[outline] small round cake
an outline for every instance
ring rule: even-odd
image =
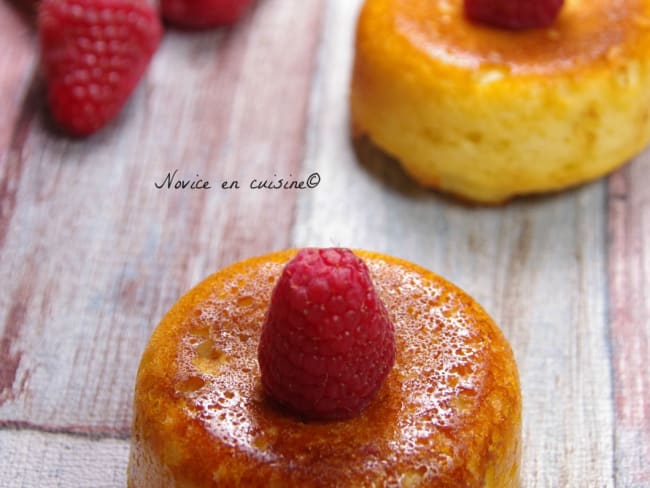
[[[467,20],[461,0],[367,0],[359,17],[351,95],[351,117],[355,135],[366,134],[374,144],[397,159],[418,183],[477,203],[501,203],[517,195],[562,189],[606,174],[638,153],[650,141],[650,0],[567,0],[550,27],[519,31],[503,29]]]
[[[377,292],[394,326],[395,356],[393,366],[372,401],[359,414],[344,420],[306,420],[278,405],[266,395],[260,379],[258,344],[274,285],[297,250],[288,250],[239,262],[211,276],[179,300],[156,329],[144,353],[137,377],[128,482],[130,488],[173,487],[442,487],[518,487],[521,444],[521,399],[516,365],[508,342],[484,310],[467,294],[435,274],[390,256],[355,250],[355,254],[365,262]]]

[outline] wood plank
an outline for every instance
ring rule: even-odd
[[[3,48],[0,52],[0,115],[0,166],[6,156],[26,89],[29,87],[36,56],[35,35],[33,30],[24,17],[17,9],[7,2],[1,2],[0,7],[0,44]]]
[[[323,182],[316,191],[301,194],[293,236],[294,245],[339,245],[371,249],[395,255],[420,264],[456,282],[479,300],[504,330],[513,347],[520,370],[524,402],[524,454],[522,470],[522,487],[566,486],[613,486],[614,477],[612,456],[613,416],[606,294],[605,218],[606,189],[603,181],[557,195],[517,201],[503,208],[469,208],[418,188],[392,162],[367,143],[356,144],[353,152],[348,134],[347,100],[354,17],[361,2],[330,2],[319,78],[311,104],[309,156],[304,172],[319,171]]]
[[[125,440],[111,439],[95,439],[31,431],[21,431],[5,430],[0,433],[0,488],[32,487],[65,488],[73,487],[86,488],[109,488],[126,486],[126,467],[128,459],[129,442]]]
[[[22,171],[21,154],[11,146],[19,146],[25,134],[25,127],[29,118],[34,112],[32,108],[38,96],[38,90],[31,82],[36,60],[35,34],[23,14],[17,7],[3,1],[0,5],[0,43],[3,47],[0,51],[0,247],[6,235],[16,201],[16,189]],[[0,383],[3,374],[0,369]]]
[[[129,430],[133,382],[140,355],[154,326],[170,306],[194,283],[232,260],[287,246],[297,192],[264,192],[245,189],[243,181],[297,173],[303,158],[307,111],[314,60],[320,36],[322,1],[266,0],[258,4],[254,12],[234,28],[196,33],[168,31],[145,81],[117,122],[89,140],[73,140],[51,133],[39,116],[30,126],[23,145],[15,150],[21,157],[21,173],[14,183],[16,198],[5,243],[0,246],[0,344],[3,360],[9,360],[0,377],[0,421],[6,426],[29,426],[124,436]],[[210,191],[155,189],[154,184],[178,168],[180,177],[209,179],[213,187]],[[241,190],[221,191],[219,180],[242,180]]]
[[[378,250],[412,260],[451,279],[476,297],[503,327],[518,360],[524,396],[524,439],[523,486],[650,486],[650,377],[647,373],[650,307],[646,291],[650,267],[645,237],[650,234],[647,190],[650,151],[611,178],[561,195],[523,200],[497,210],[468,208],[417,188],[391,161],[365,142],[352,147],[348,139],[347,98],[355,16],[361,0],[343,2],[264,0],[244,22],[233,29],[198,33],[169,31],[146,80],[117,123],[89,141],[70,140],[51,133],[42,120],[38,82],[32,79],[35,59],[33,32],[6,3],[0,3],[0,40],[7,49],[0,51],[0,287],[0,486],[124,486],[133,379],[141,351],[154,325],[178,296],[205,275],[230,261],[290,245],[341,245]],[[240,180],[241,190],[183,191],[156,190],[153,184],[178,167],[180,176],[209,178],[215,188],[222,180]],[[249,190],[249,180],[306,175],[318,171],[323,181],[317,189],[303,192]],[[320,46],[323,12],[326,25]],[[309,92],[316,62],[316,81]]]
[[[615,460],[617,486],[650,486],[650,374],[648,367],[650,352],[650,198],[646,182],[650,181],[650,148],[632,163],[610,177],[609,192],[609,241],[610,245],[609,260],[610,315],[614,377],[614,389],[616,410],[615,423]]]

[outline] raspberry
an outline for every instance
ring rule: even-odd
[[[224,25],[229,25],[234,23],[242,17],[254,0],[161,0],[160,3],[162,16],[166,20],[179,26],[190,28],[203,28]]]
[[[368,405],[383,383],[393,365],[395,357],[394,327],[382,302],[376,293],[366,265],[349,249],[303,249],[286,266],[274,289],[261,334],[258,352],[262,381],[265,391],[278,402],[306,418],[331,420],[349,418],[359,413]]]
[[[88,135],[98,130],[116,117],[143,75],[159,43],[163,31],[156,12],[145,0],[43,0],[39,10],[38,25],[41,49],[41,58],[48,90],[48,101],[53,118],[62,128],[75,135]]]
[[[487,24],[492,26],[516,30],[547,27],[554,21],[563,5],[564,0],[464,0],[465,15],[471,20]]]

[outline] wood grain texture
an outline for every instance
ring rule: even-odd
[[[505,207],[489,209],[469,208],[416,187],[394,163],[365,141],[351,145],[348,127],[347,98],[354,15],[361,2],[329,3],[324,47],[320,57],[320,74],[312,100],[309,157],[304,172],[319,171],[324,182],[316,191],[301,195],[293,237],[295,245],[341,245],[371,249],[399,256],[422,265],[456,282],[478,299],[501,326],[512,344],[520,369],[524,402],[524,455],[522,471],[522,487],[576,486],[614,486],[612,382],[608,338],[606,279],[606,188],[604,180],[563,194],[517,201]],[[346,66],[340,70],[328,69],[332,66]]]
[[[103,488],[124,487],[126,483],[126,464],[128,457],[129,442],[124,440],[82,438],[66,435],[56,435],[30,431],[0,430],[0,488],[38,488],[42,487],[53,488]]]
[[[35,60],[35,35],[25,17],[10,4],[3,1],[0,5],[0,42],[3,47],[0,56],[0,165],[7,156],[12,135],[14,132],[25,92],[29,88]]]
[[[609,188],[610,203],[609,208],[610,257],[609,262],[610,316],[615,395],[615,448],[616,478],[618,486],[650,486],[650,372],[648,365],[650,358],[650,196],[647,185],[650,180],[650,150],[633,163],[611,177]]]
[[[199,32],[168,31],[145,80],[117,121],[89,140],[69,139],[52,131],[43,112],[43,88],[35,70],[35,36],[28,23],[6,3],[0,3],[0,63],[0,379],[0,486],[124,486],[133,383],[140,355],[154,326],[177,298],[208,273],[238,259],[293,245],[341,245],[385,252],[413,261],[450,279],[472,294],[500,324],[512,345],[519,365],[524,399],[524,451],[522,487],[650,487],[650,376],[647,371],[650,330],[650,211],[646,181],[650,181],[650,150],[612,177],[559,195],[519,200],[503,208],[470,208],[416,187],[392,161],[366,141],[350,142],[347,101],[356,15],[363,0],[260,0],[253,12],[234,28]],[[319,172],[322,184],[309,191],[250,190],[251,179],[300,178]],[[153,185],[178,168],[177,177],[209,179],[212,191],[158,190]],[[239,181],[241,189],[221,190],[221,182]]]
[[[20,149],[23,140],[26,136],[26,126],[33,113],[30,103],[34,97],[31,80],[33,76],[36,55],[35,37],[24,15],[10,4],[3,1],[0,5],[0,45],[4,46],[0,52],[0,248],[5,239],[16,203],[16,192],[22,169],[22,155]],[[0,376],[0,392],[2,388],[2,380]]]
[[[288,245],[296,192],[258,192],[243,187],[246,180],[296,173],[303,158],[307,111],[315,54],[319,42],[322,1],[265,0],[241,23],[234,28],[193,33],[169,31],[142,85],[117,121],[91,139],[73,140],[52,132],[40,114],[29,126],[21,146],[14,149],[20,156],[20,171],[12,181],[16,203],[11,209],[8,232],[0,252],[0,351],[5,361],[0,378],[0,422],[5,426],[47,428],[121,437],[128,435],[133,383],[140,355],[151,331],[167,309],[193,284],[228,262]],[[157,190],[153,185],[178,168],[178,177],[209,179],[214,189],[208,191]],[[242,190],[220,191],[219,180],[241,179]]]

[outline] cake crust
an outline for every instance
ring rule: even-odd
[[[355,250],[365,262],[396,326],[397,361],[387,380],[370,406],[357,417],[341,422],[306,422],[284,411],[262,393],[257,362],[257,341],[273,285],[294,249],[237,263],[208,278],[182,298],[164,318],[146,347],[137,377],[128,487],[291,486],[309,487],[450,486],[519,487],[521,404],[517,371],[510,347],[492,320],[467,294],[431,272],[391,257]]]

